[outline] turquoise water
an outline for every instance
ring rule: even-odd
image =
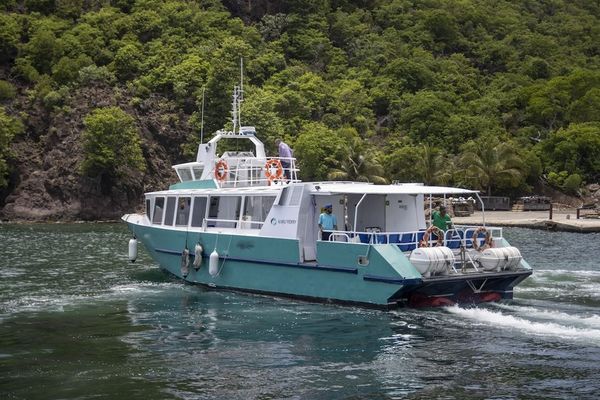
[[[163,274],[142,249],[136,264],[127,263],[127,233],[123,225],[101,224],[57,225],[0,225],[0,399],[346,399],[441,398],[445,399],[598,398],[600,391],[600,235],[505,229],[506,238],[520,248],[536,272],[516,289],[514,302],[480,306],[386,312],[208,290],[182,283]]]

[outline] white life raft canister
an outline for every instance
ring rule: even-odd
[[[492,271],[511,270],[516,268],[519,264],[522,258],[520,251],[515,247],[509,246],[507,247],[497,247],[485,249],[477,260],[483,269],[487,271]]]
[[[423,276],[428,277],[432,275],[443,274],[447,272],[455,263],[455,258],[452,250],[444,246],[438,246],[434,247],[424,247],[413,250],[409,258],[411,263]]]

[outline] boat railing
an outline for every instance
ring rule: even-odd
[[[298,175],[299,170],[297,167],[295,158],[270,157],[263,158],[249,157],[223,157],[215,162],[210,172],[210,176],[213,176],[219,183],[220,187],[240,187],[263,186],[286,183],[291,183],[300,182]]]
[[[425,236],[426,230],[409,231],[399,232],[383,232],[374,228],[368,228],[364,231],[324,231],[332,233],[329,237],[329,242],[349,242],[367,244],[396,244],[403,251],[411,251],[421,246]],[[486,235],[485,231],[478,231],[481,226],[454,226],[454,228],[446,231],[442,240],[443,245],[452,249],[467,248],[473,248],[473,240],[477,240],[477,244],[481,245],[485,239]],[[503,236],[502,228],[492,227],[486,227],[487,232],[490,232],[492,240],[500,240]],[[436,246],[439,240],[435,234],[431,234],[428,239],[428,246]]]

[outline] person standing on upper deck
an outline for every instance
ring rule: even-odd
[[[432,224],[439,228],[444,232],[452,227],[452,222],[450,217],[447,213],[446,207],[440,204],[439,211],[434,211],[432,215]]]
[[[293,152],[291,148],[284,142],[279,137],[275,142],[278,148],[278,152],[280,160],[283,170],[284,177],[288,180],[290,179],[290,174],[291,160],[293,156]]]
[[[337,230],[337,221],[336,216],[332,214],[332,204],[327,204],[324,208],[324,212],[320,214],[319,219],[319,228],[321,232],[321,240],[328,241],[332,233],[331,230]]]

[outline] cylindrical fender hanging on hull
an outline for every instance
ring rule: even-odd
[[[137,257],[137,241],[134,237],[129,240],[128,249],[128,257],[130,262],[133,263],[136,261]]]
[[[184,279],[189,273],[189,251],[186,247],[182,252],[181,265],[181,273]]]
[[[197,270],[200,268],[202,261],[203,247],[199,243],[195,245],[195,250],[194,254],[195,258],[193,263],[193,267]]]
[[[219,255],[215,249],[210,255],[209,260],[209,274],[214,277],[219,274],[218,262],[219,264]]]

